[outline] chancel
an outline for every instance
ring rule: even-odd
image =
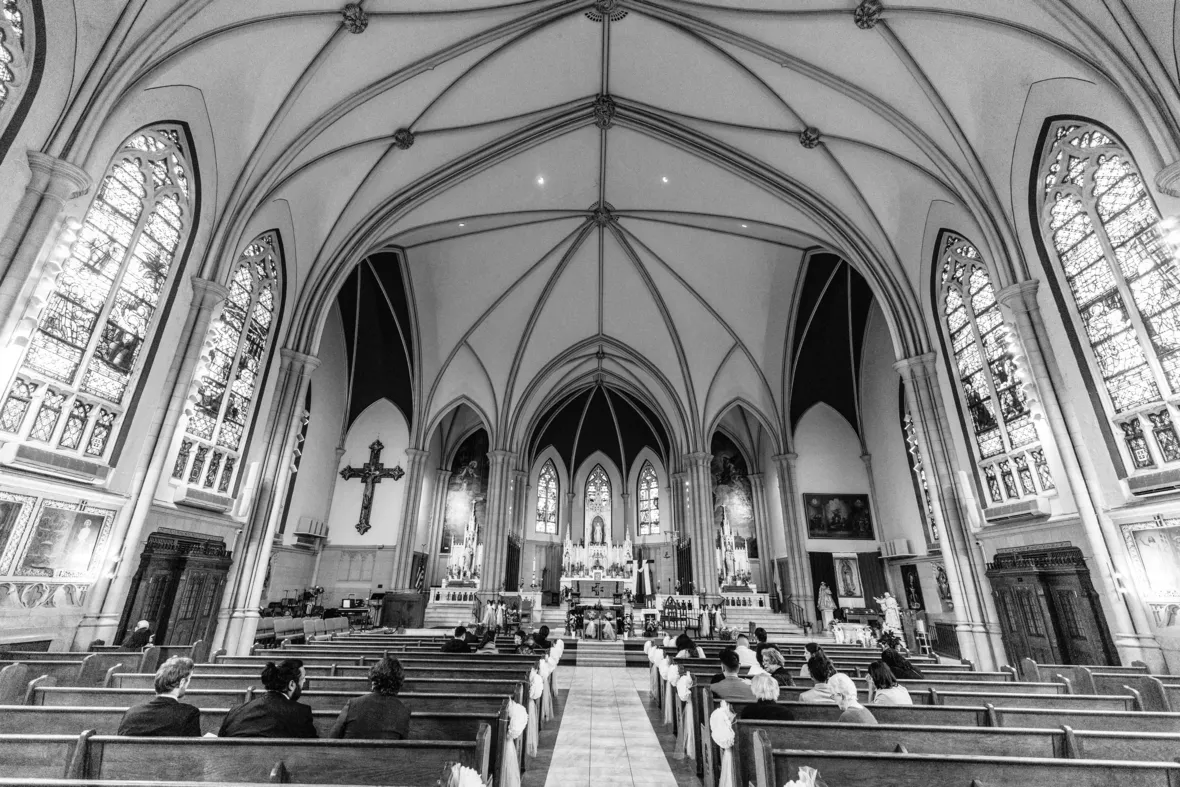
[[[180,780],[527,787],[604,784],[783,787],[817,769],[825,783],[954,784],[1180,784],[1180,164],[1179,1],[909,0],[261,0],[0,0],[0,756],[5,778],[167,782]],[[283,741],[115,736],[125,709],[217,733],[228,713],[265,716],[253,730],[380,732],[395,740]]]

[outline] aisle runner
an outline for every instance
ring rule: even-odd
[[[598,667],[575,667],[571,687],[565,702],[562,721],[545,787],[583,787],[609,785],[613,787],[677,787],[677,782],[669,766],[632,679],[627,670]]]

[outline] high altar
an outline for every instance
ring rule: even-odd
[[[629,530],[625,530],[623,544],[617,545],[607,539],[602,519],[597,517],[592,522],[590,544],[581,541],[575,544],[568,529],[563,548],[561,583],[562,589],[573,587],[578,580],[614,583],[614,592],[622,593],[627,590],[634,592],[636,576]]]
[[[743,538],[739,546],[730,524],[727,509],[722,505],[722,523],[719,531],[715,553],[715,565],[718,573],[719,583],[723,591],[730,588],[749,588],[749,592],[756,592],[756,587],[752,584],[747,545]]]
[[[443,587],[454,586],[468,588],[478,588],[481,571],[484,545],[480,538],[475,516],[475,508],[472,504],[469,520],[465,529],[462,540],[452,535],[450,557],[447,567],[447,574],[442,583]]]

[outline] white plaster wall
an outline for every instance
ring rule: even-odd
[[[375,485],[370,523],[373,528],[363,536],[354,529],[360,515],[363,487],[360,479],[345,480],[337,475],[328,522],[328,542],[329,546],[360,545],[368,547],[380,544],[390,546],[396,544],[401,518],[406,479],[395,481],[388,478]],[[353,423],[345,440],[345,451],[339,462],[337,472],[346,466],[361,467],[369,458],[369,445],[378,437],[384,445],[381,461],[387,468],[406,463],[405,451],[408,446],[408,426],[402,413],[388,400],[382,399],[369,406]]]
[[[828,405],[821,403],[808,410],[799,421],[795,436],[795,449],[797,454],[799,490],[804,495],[811,493],[852,493],[869,494],[869,475],[861,458],[861,446],[855,432],[845,419]],[[806,545],[809,552],[866,552],[876,548],[876,542],[864,540],[814,539],[807,538]],[[874,528],[878,531],[879,512],[873,509]]]

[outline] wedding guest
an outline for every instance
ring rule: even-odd
[[[832,692],[828,683],[831,677],[838,674],[832,662],[824,654],[818,654],[809,659],[807,665],[810,676],[814,682],[814,686],[809,690],[800,694],[799,701],[814,703],[834,703]]]
[[[889,666],[882,661],[878,660],[871,663],[868,668],[871,704],[878,705],[912,705],[913,701],[907,688],[899,684]]]
[[[176,656],[165,661],[155,673],[154,686],[156,694],[154,699],[128,709],[123,716],[118,729],[117,735],[143,737],[199,737],[201,733],[199,708],[179,701],[184,695],[190,682],[194,664],[190,658]]]
[[[349,699],[342,710],[328,735],[330,739],[376,739],[399,740],[408,738],[411,715],[409,710],[396,696],[404,683],[404,671],[399,659],[385,656],[371,668],[369,675],[371,693]]]
[[[316,738],[317,734],[313,721],[311,707],[297,701],[306,676],[302,661],[297,659],[287,659],[277,664],[268,661],[262,672],[261,679],[267,691],[249,702],[231,709],[227,714],[218,733],[218,737],[307,738]]]
[[[912,679],[919,680],[924,679],[924,674],[917,668],[897,650],[892,646],[882,651],[881,659],[891,670],[895,678],[901,680]]]
[[[140,619],[137,623],[132,633],[123,641],[121,648],[124,651],[140,651],[152,641],[151,629],[149,621]]]
[[[859,702],[857,689],[852,679],[842,673],[837,673],[829,678],[828,683],[833,699],[842,712],[837,721],[841,723],[862,724],[877,724],[875,717]]]
[[[676,659],[687,658],[705,658],[705,654],[703,649],[697,645],[687,633],[682,633],[676,638],[675,645],[677,650]]]
[[[496,631],[487,631],[475,651],[478,654],[498,654],[498,650],[496,644]]]
[[[736,646],[735,651],[738,655],[741,666],[746,667],[750,667],[757,666],[759,662],[755,653],[750,647],[749,642],[749,638],[744,634],[739,634],[736,639]]]
[[[799,678],[806,678],[810,677],[807,662],[816,655],[821,655],[825,653],[822,648],[818,643],[810,642],[805,645],[805,661],[800,669],[799,674]]]
[[[765,650],[762,655],[763,661],[763,668],[776,682],[781,687],[785,686],[791,687],[796,685],[791,673],[785,666],[785,661],[781,652],[776,648],[771,647]]]
[[[454,630],[452,639],[446,641],[442,646],[441,651],[444,653],[467,653],[471,652],[471,648],[467,641],[467,629],[463,626],[457,626]]]
[[[758,627],[754,632],[756,643],[754,650],[759,665],[765,666],[763,656],[764,651],[769,649],[778,650],[778,646],[768,642],[768,634],[764,628]]]
[[[711,689],[716,699],[734,702],[754,702],[755,698],[751,690],[749,681],[739,678],[740,661],[734,649],[724,649],[719,655],[722,671],[720,680],[714,679]]]
[[[762,673],[754,677],[751,682],[751,691],[756,699],[755,703],[745,706],[739,715],[740,719],[749,719],[791,721],[795,719],[793,712],[786,706],[778,704],[781,688],[779,684],[770,674]]]

